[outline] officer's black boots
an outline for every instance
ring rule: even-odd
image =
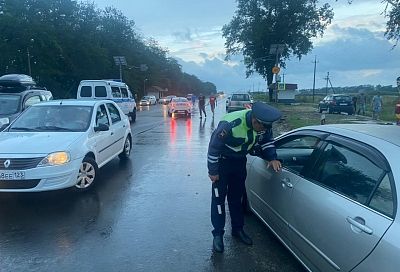
[[[238,231],[232,232],[232,236],[237,238],[243,243],[247,245],[252,245],[253,243],[252,239],[242,230]]]
[[[220,253],[224,251],[224,249],[223,236],[221,235],[217,235],[219,236],[214,236],[213,243],[213,247],[215,251]]]

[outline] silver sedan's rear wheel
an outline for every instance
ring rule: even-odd
[[[80,167],[76,185],[75,184],[75,189],[78,191],[85,191],[89,189],[94,183],[96,179],[98,170],[98,167],[94,159],[93,159],[89,157],[85,157],[82,162]]]

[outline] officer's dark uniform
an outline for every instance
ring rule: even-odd
[[[281,113],[276,109],[264,103],[259,102],[255,102],[251,110],[245,110],[229,113],[220,121],[217,128],[212,134],[208,151],[208,167],[209,175],[219,175],[219,181],[213,183],[212,190],[211,217],[212,224],[214,228],[212,232],[214,236],[221,236],[224,234],[225,218],[225,199],[227,195],[231,219],[232,231],[234,233],[242,230],[244,223],[243,209],[241,200],[245,191],[246,167],[246,155],[249,153],[256,154],[264,159],[269,161],[277,159],[275,147],[273,139],[271,126],[274,121],[280,119]],[[259,134],[252,128],[252,116],[265,125],[269,124],[269,128],[263,134]]]

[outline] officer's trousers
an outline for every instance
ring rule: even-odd
[[[232,228],[233,232],[241,230],[244,224],[244,220],[242,200],[245,190],[245,182],[247,173],[246,168],[246,157],[238,159],[232,159],[228,158],[219,160],[219,181],[213,183],[212,188],[211,215],[211,221],[214,228],[212,232],[214,236],[220,235],[224,235],[225,219],[225,200],[227,196]]]

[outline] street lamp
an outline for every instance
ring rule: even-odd
[[[146,77],[144,80],[144,90],[143,94],[146,95],[146,81],[148,81],[148,80]]]
[[[29,76],[33,75],[32,74],[31,69],[31,58],[29,50],[29,44],[27,48],[28,65]],[[30,39],[30,41],[33,45],[34,40],[35,39]]]

